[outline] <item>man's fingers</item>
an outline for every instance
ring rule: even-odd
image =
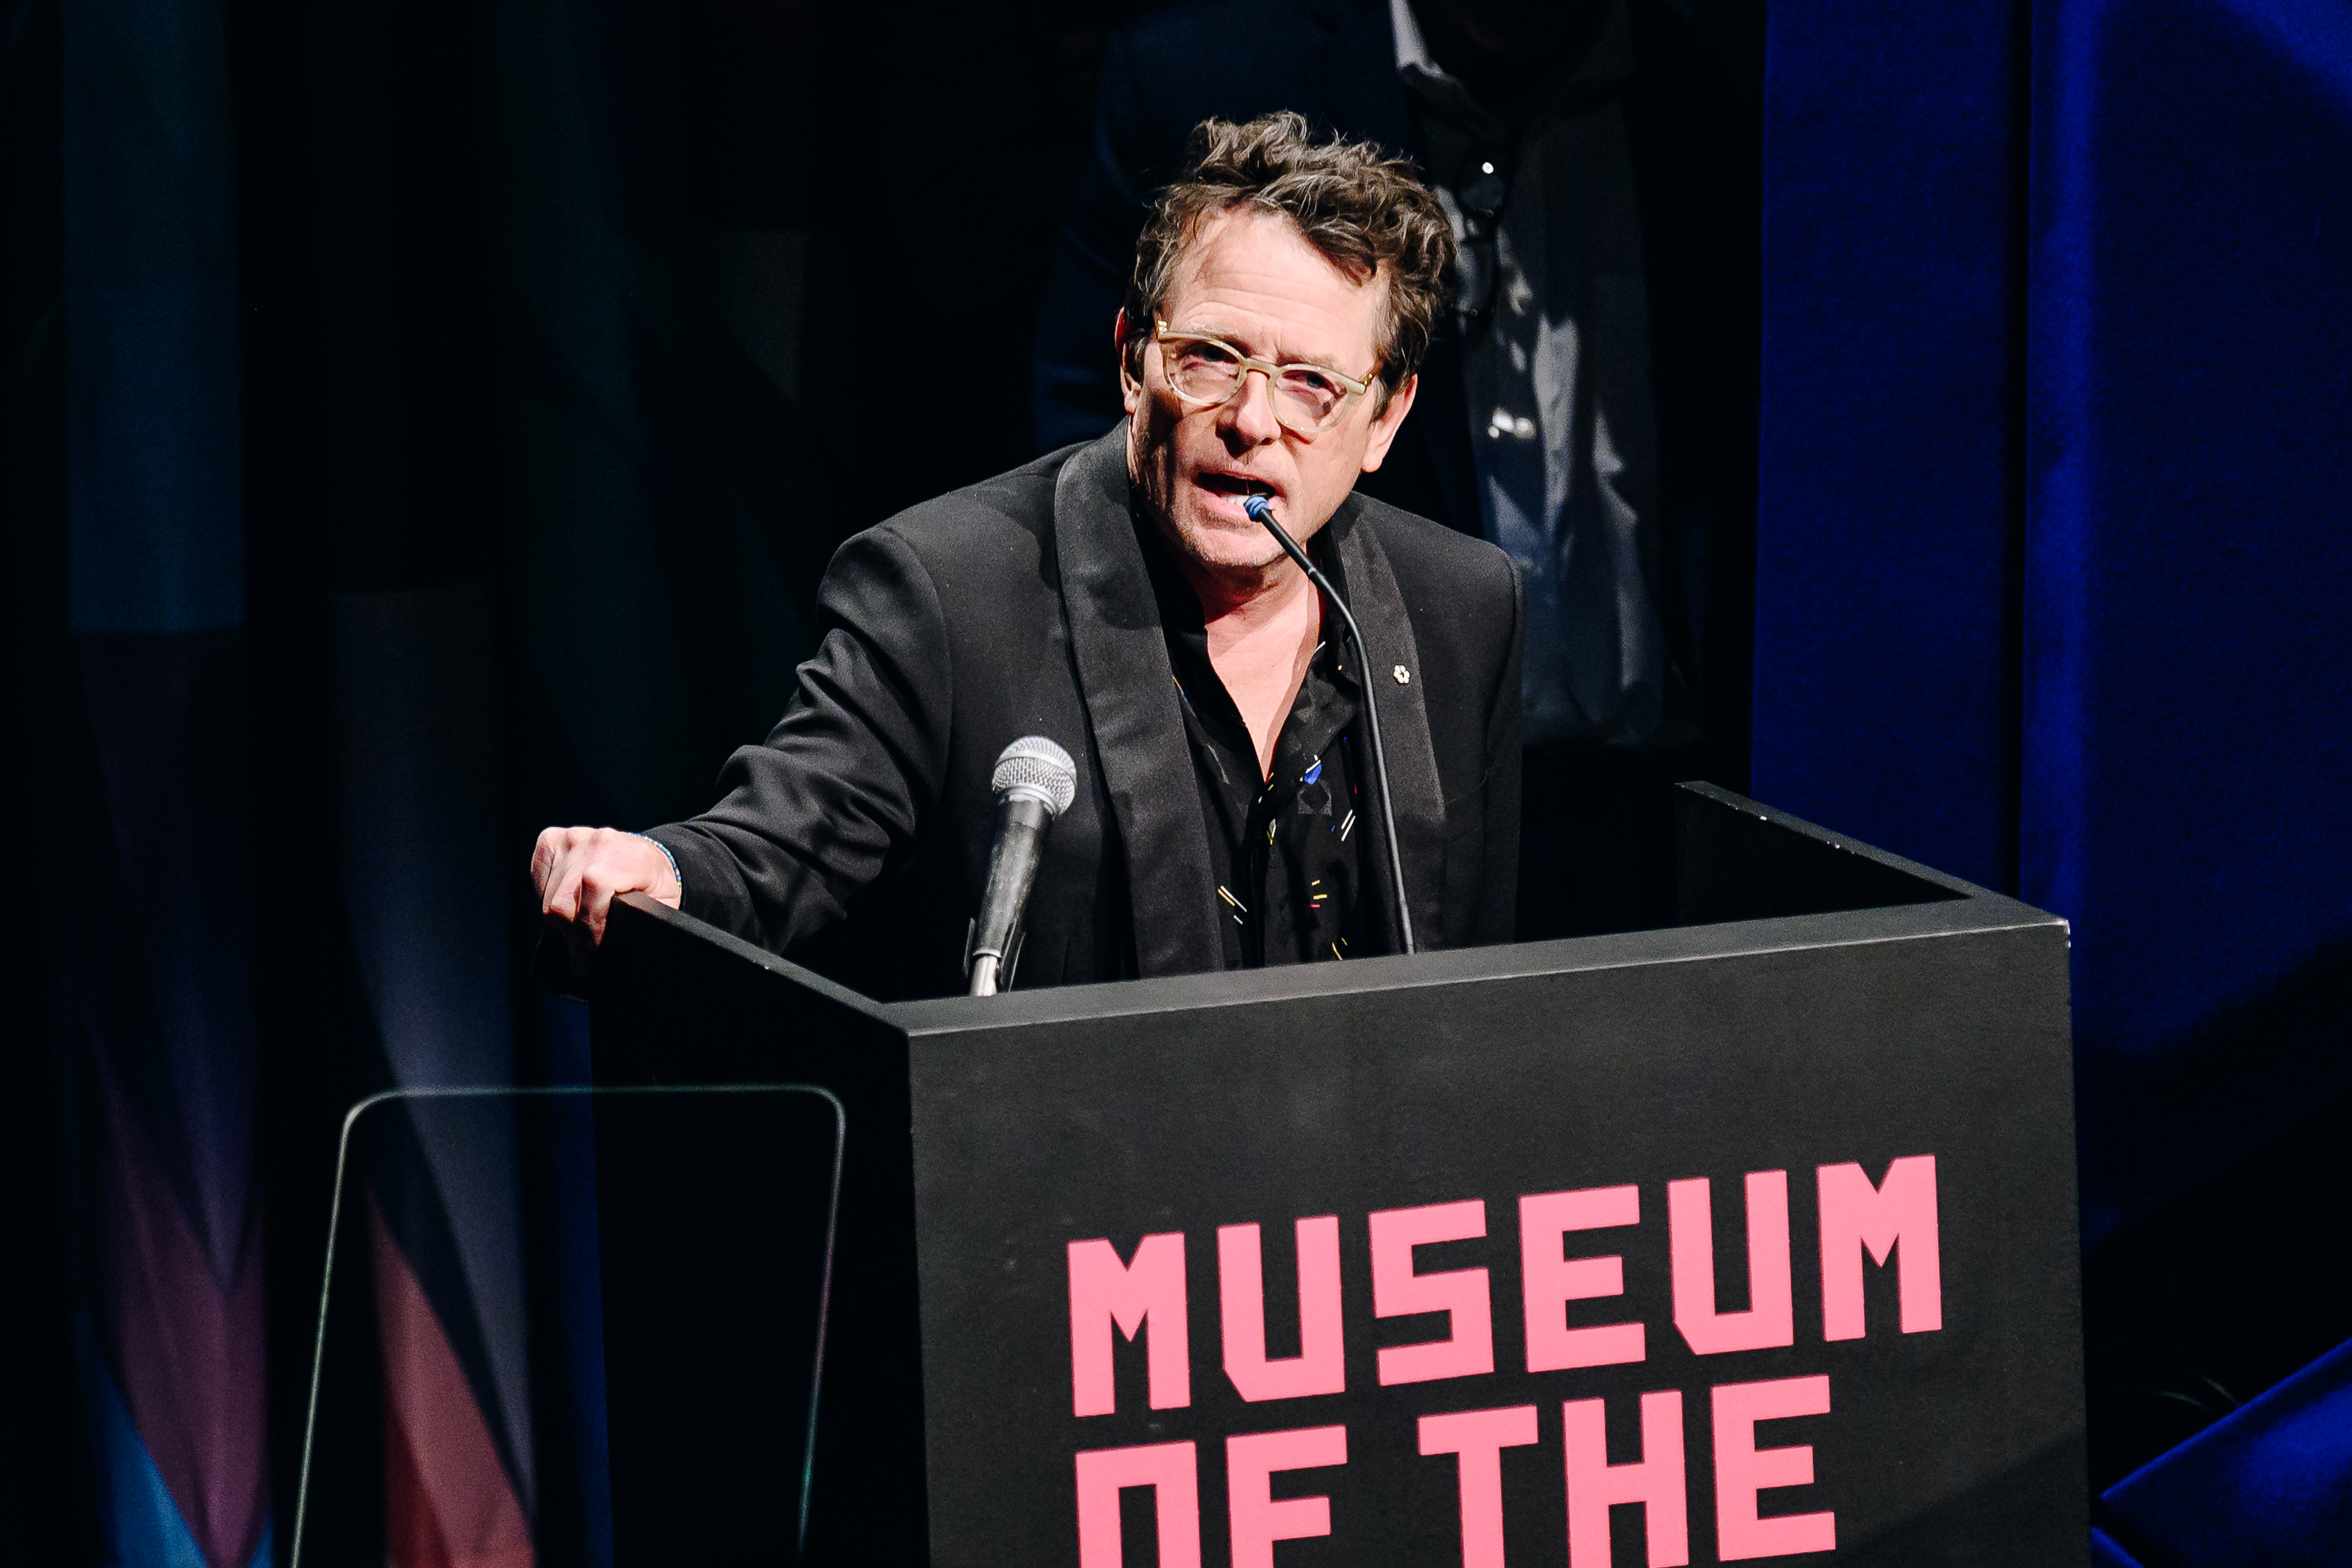
[[[601,943],[613,899],[622,892],[656,887],[667,880],[667,858],[635,837],[608,828],[548,828],[540,835],[532,855],[532,874],[541,892],[542,914],[547,922],[585,938],[590,944]]]
[[[536,840],[530,860],[530,873],[541,900],[542,916],[551,921],[569,921],[576,903],[572,858],[567,854],[571,829],[544,828]]]
[[[601,944],[610,903],[614,892],[614,880],[600,868],[591,868],[579,878],[578,921],[587,929],[592,941]]]
[[[576,917],[578,903],[578,878],[580,864],[578,858],[559,847],[551,852],[550,861],[540,877],[543,917],[554,922],[568,922]]]
[[[559,880],[573,829],[551,827],[542,830],[536,839],[530,861],[530,869],[535,887],[541,893],[544,909],[553,883]]]

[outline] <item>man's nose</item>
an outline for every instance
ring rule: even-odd
[[[1262,370],[1245,369],[1234,392],[1223,409],[1223,422],[1244,441],[1252,445],[1265,444],[1279,438],[1281,428],[1271,405],[1271,376]]]

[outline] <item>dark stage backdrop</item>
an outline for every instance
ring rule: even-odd
[[[1773,5],[1767,88],[1765,333],[1753,792],[1760,798],[2055,910],[2072,920],[2095,1480],[2103,1487],[2352,1335],[2352,1311],[2296,1238],[2332,1226],[2352,1190],[2336,1147],[2352,1087],[2352,12],[2324,0],[2070,0],[1856,7],[1793,0]],[[2109,1496],[2110,1548],[2157,1563],[2341,1561],[2352,1365],[2338,1355]]]
[[[5,795],[20,881],[1,919],[11,1000],[0,1122],[19,1351],[0,1386],[0,1510],[28,1560],[251,1566],[285,1549],[336,1119],[384,1084],[562,1079],[584,1070],[581,1021],[522,984],[530,834],[555,819],[646,824],[695,810],[727,750],[775,717],[833,545],[898,507],[1028,458],[1028,342],[1057,226],[1087,149],[1095,54],[1144,0],[820,5],[798,0],[0,0],[0,492],[11,562]],[[2259,1518],[2163,1511],[2147,1499],[2225,1497],[2242,1474],[2341,1475],[2350,1314],[2325,1290],[2325,1243],[2352,1184],[2324,1135],[2347,1109],[2347,762],[2344,467],[2352,325],[2352,37],[2335,0],[1967,0],[1866,8],[1785,0],[1769,13],[1755,793],[1846,831],[2053,907],[2074,920],[2096,1484],[2183,1444],[2109,1497],[2110,1533],[2148,1568],[2234,1538],[2271,1563],[2325,1559],[2324,1487],[2276,1492]],[[609,1560],[586,1152],[556,1123],[462,1183],[425,1136],[375,1193],[378,1289],[436,1311],[386,1315],[389,1362],[329,1369],[370,1413],[340,1450],[382,1489],[380,1507],[310,1521],[337,1559]],[[477,1461],[437,1479],[401,1464],[402,1420],[453,1402],[481,1415]],[[517,1333],[519,1297],[573,1303],[539,1339]]]
[[[0,1394],[10,1561],[255,1568],[287,1551],[336,1122],[354,1099],[389,1084],[561,1080],[586,1070],[583,1019],[524,984],[530,835],[551,820],[652,824],[698,809],[727,752],[771,725],[806,653],[815,582],[837,542],[902,506],[1031,457],[1026,353],[1052,246],[1087,142],[1095,55],[1130,3],[811,6],[795,0],[6,0],[4,9],[5,497],[11,549],[6,802],[23,857],[5,935],[12,1005],[0,1121],[21,1336]],[[361,1245],[386,1310],[373,1354],[328,1368],[344,1509],[309,1520],[311,1560],[496,1563],[611,1561],[587,1133],[554,1117],[485,1152],[414,1127],[373,1184]]]

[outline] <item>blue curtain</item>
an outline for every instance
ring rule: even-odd
[[[1857,7],[1799,0],[1772,7],[1767,50],[1763,311],[1753,787],[1758,797],[1985,884],[2014,889],[2017,734],[2013,609],[2017,346],[2015,30],[2009,6],[1984,3]]]
[[[2345,481],[2352,423],[2352,15],[2338,5],[2173,0],[2126,6],[2068,0],[2020,12],[2006,5],[1776,5],[1768,69],[1766,289],[1754,781],[1762,798],[2049,907],[2074,921],[2089,1240],[2096,1241],[2347,1087],[2347,1054],[2291,1027],[2250,1039],[2235,1021],[2294,986],[2340,975],[2352,925],[2351,553]],[[2198,1148],[2168,1120],[2109,1125],[2108,1109],[2200,1094]]]
[[[2084,1234],[2095,1263],[2337,1119],[2352,1090],[2352,11],[2335,0],[2037,0],[1864,7],[1791,0],[1772,6],[1767,88],[1765,274],[1754,789],[1761,799],[2050,908],[2072,921]],[[2219,1521],[2289,1509],[2278,1489],[2221,1487],[2200,1459],[2197,1493]],[[2295,1408],[2352,1387],[2352,1363],[2318,1365]],[[2266,1216],[2209,1203],[2217,1235]],[[2109,1495],[2124,1538],[2146,1486]],[[2280,1188],[2275,1204],[2315,1207],[2315,1196]],[[2187,1258],[2176,1289],[2207,1289]],[[2239,1561],[2199,1547],[2180,1562]],[[2267,1420],[2250,1405],[2233,1431]]]

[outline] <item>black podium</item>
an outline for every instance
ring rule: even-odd
[[[1703,785],[1681,790],[1677,927],[1569,941],[1256,972],[885,1005],[642,900],[614,912],[592,1012],[600,1081],[802,1082],[838,1100],[841,1184],[825,1296],[808,1560],[1029,1565],[1703,1563],[1782,1555],[1891,1564],[2082,1563],[2085,1521],[2066,926],[2056,918]],[[723,1376],[725,1338],[807,1315],[713,1302],[709,1344],[679,1346],[676,1378]],[[726,1215],[741,1245],[758,1247],[773,1216]],[[712,1418],[753,1424],[783,1415],[738,1408]],[[607,1243],[608,1280],[631,1256]]]

